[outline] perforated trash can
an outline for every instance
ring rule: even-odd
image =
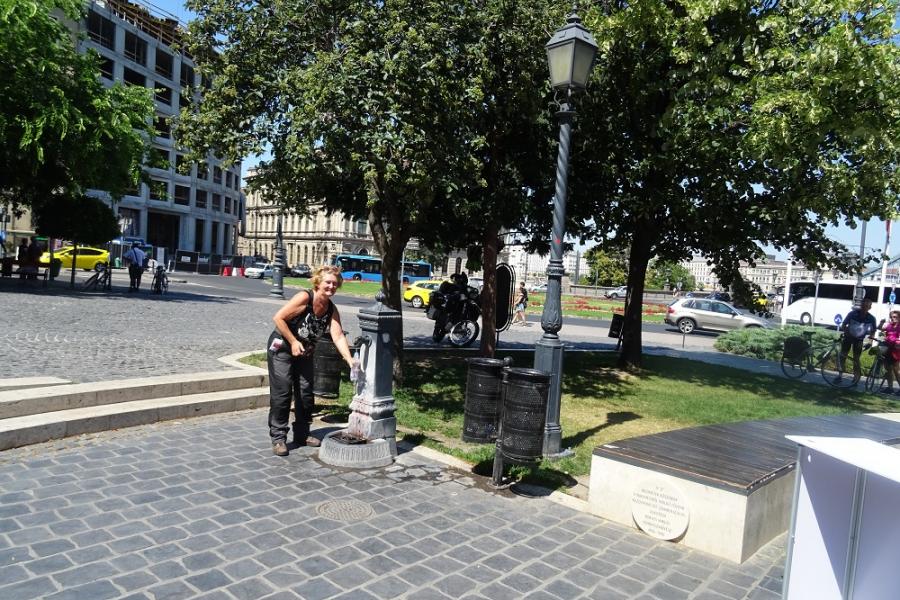
[[[330,334],[325,334],[317,340],[314,356],[314,369],[313,394],[325,398],[336,398],[339,394],[341,376],[346,364],[334,344]]]
[[[500,448],[504,458],[511,462],[523,464],[532,464],[541,460],[543,453],[543,441],[551,375],[535,369],[510,367],[505,370],[502,394],[502,408],[500,442]]]
[[[505,360],[486,358],[468,358],[468,369],[462,437],[463,442],[488,443],[496,440],[499,424],[502,387],[503,369],[506,364]]]

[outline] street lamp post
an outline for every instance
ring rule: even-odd
[[[284,298],[283,281],[283,276],[285,261],[284,245],[282,231],[282,223],[281,212],[277,212],[276,229],[276,234],[274,246],[274,256],[272,280],[272,288],[270,292],[270,296]]]
[[[556,115],[560,123],[560,132],[558,152],[551,238],[551,256],[547,269],[548,285],[541,323],[544,333],[535,345],[534,368],[551,374],[543,447],[543,455],[548,458],[564,456],[572,451],[562,453],[561,444],[562,433],[560,424],[561,380],[563,364],[563,345],[557,334],[562,327],[561,306],[561,280],[564,273],[563,258],[569,153],[572,122],[574,118],[573,93],[585,87],[593,65],[597,47],[593,37],[583,26],[580,19],[574,11],[567,16],[567,24],[556,31],[546,45],[552,87],[563,95]]]

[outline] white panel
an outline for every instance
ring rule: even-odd
[[[869,473],[868,474],[860,526],[859,543],[853,592],[855,598],[869,600],[894,600],[900,596],[900,536],[900,518],[897,511],[900,506],[900,485],[895,481]]]
[[[800,457],[801,469],[800,487],[796,511],[788,587],[786,600],[840,600],[846,565],[850,518],[856,471],[855,467],[803,446]]]

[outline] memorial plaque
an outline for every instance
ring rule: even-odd
[[[681,492],[666,480],[659,478],[650,478],[637,485],[633,491],[631,501],[633,518],[641,530],[653,537],[663,540],[674,540],[685,534],[689,521],[689,511],[685,500]]]

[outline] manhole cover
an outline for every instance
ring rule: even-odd
[[[357,521],[365,519],[371,516],[374,512],[373,508],[367,503],[360,501],[359,500],[335,500],[323,502],[317,506],[316,511],[320,516],[333,520],[342,521]]]

